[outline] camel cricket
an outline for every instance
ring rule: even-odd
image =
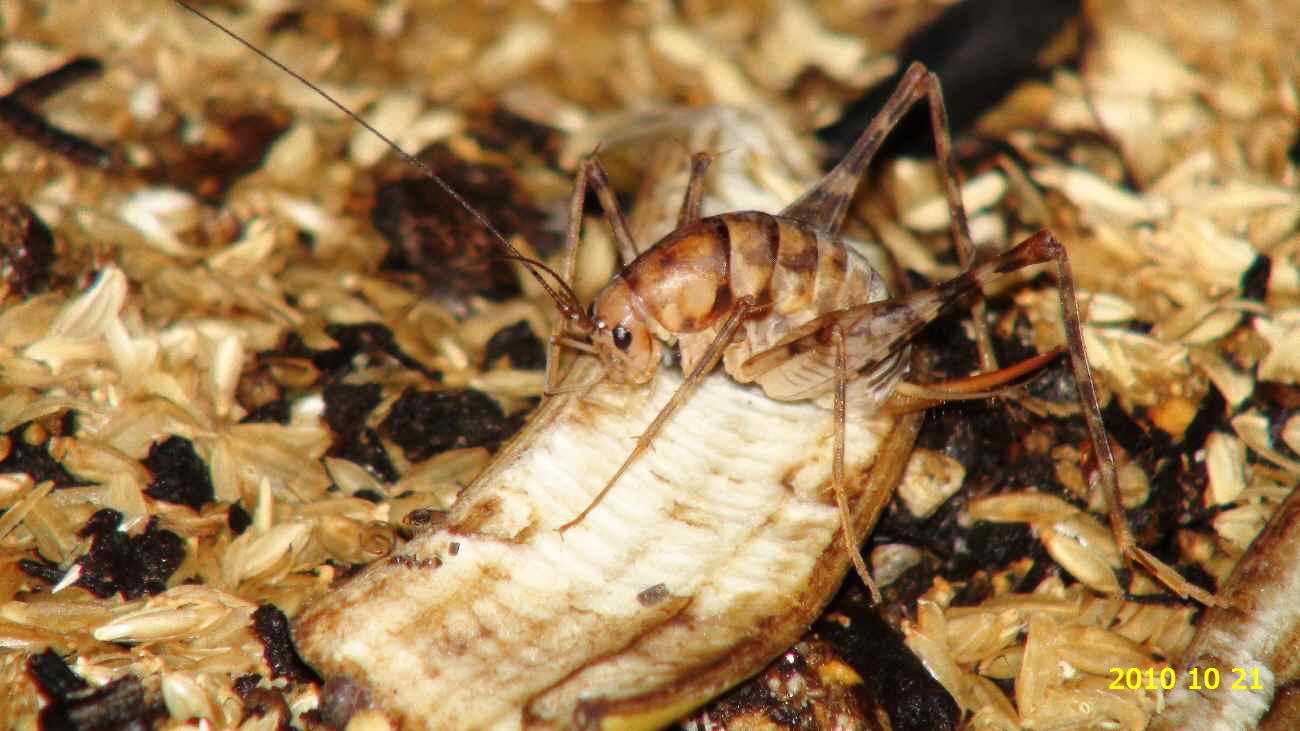
[[[923,408],[952,398],[981,397],[1047,362],[1055,351],[998,371],[982,318],[974,320],[985,374],[917,387],[906,383],[910,340],[933,317],[1002,274],[1035,264],[1056,263],[1068,355],[1121,551],[1180,594],[1211,604],[1215,600],[1136,545],[1122,514],[1117,474],[1085,352],[1071,271],[1065,249],[1049,231],[1040,231],[1006,252],[977,264],[958,185],[941,92],[936,76],[914,63],[877,117],[835,169],[777,214],[748,210],[701,217],[709,158],[696,155],[674,230],[649,248],[639,249],[594,154],[581,163],[573,191],[563,273],[528,259],[426,165],[388,143],[465,206],[541,284],[559,308],[562,329],[552,343],[585,352],[550,398],[454,505],[446,521],[337,588],[298,617],[294,637],[305,658],[327,678],[321,705],[325,719],[342,725],[359,712],[377,713],[404,728],[655,727],[669,722],[756,672],[802,634],[834,593],[850,563],[878,598],[858,545],[887,503],[909,453]],[[906,112],[927,100],[954,241],[965,273],[930,289],[893,296],[883,276],[838,237],[851,197],[882,142]],[[585,308],[571,288],[587,186],[592,186],[618,244],[624,266]],[[387,142],[387,138],[322,92],[335,106]],[[662,365],[675,347],[682,373]]]

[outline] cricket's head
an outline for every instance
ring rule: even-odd
[[[656,371],[660,357],[660,344],[650,331],[640,307],[636,306],[635,295],[622,277],[615,277],[593,300],[588,317],[591,323],[590,341],[595,353],[604,367],[608,379],[618,383],[640,384],[649,381]]]

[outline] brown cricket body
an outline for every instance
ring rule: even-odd
[[[680,350],[682,371],[693,371],[721,326],[742,302],[752,302],[757,312],[742,323],[742,334],[725,349],[722,360],[729,375],[744,383],[758,381],[768,397],[792,401],[817,395],[829,387],[828,371],[811,387],[773,378],[763,379],[744,367],[752,356],[765,351],[820,314],[874,302],[889,296],[884,282],[866,261],[827,233],[802,222],[748,210],[703,218],[674,231],[624,268],[595,298],[591,309],[595,327],[591,338],[611,380],[643,384],[658,369],[659,341],[676,342]],[[620,326],[628,336],[615,337]]]
[[[568,296],[560,296],[543,283],[571,325],[587,337],[604,370],[603,377],[616,383],[646,384],[658,370],[662,341],[678,347],[685,381],[642,434],[618,470],[580,513],[557,529],[562,533],[583,521],[652,442],[672,414],[719,362],[737,383],[756,383],[770,399],[792,401],[830,396],[836,424],[833,483],[849,554],[862,581],[879,597],[856,543],[849,542],[849,510],[844,489],[844,424],[851,400],[855,412],[871,414],[891,397],[900,378],[909,339],[941,311],[998,276],[1038,263],[1056,262],[1070,360],[1089,432],[1100,458],[1112,529],[1122,553],[1180,594],[1211,605],[1218,601],[1137,545],[1122,514],[1118,478],[1086,354],[1070,266],[1064,247],[1045,229],[990,261],[975,267],[968,224],[956,180],[943,102],[937,78],[918,63],[912,65],[887,103],[844,158],[820,182],[776,215],[745,211],[700,218],[699,204],[709,158],[697,154],[676,229],[640,255],[598,159],[593,155],[581,165],[571,201],[565,277],[557,276]],[[950,227],[965,273],[921,292],[891,297],[877,273],[837,239],[853,194],[885,137],[912,105],[927,99],[950,216]],[[587,183],[593,186],[626,264],[583,314],[566,282],[571,279]],[[1023,370],[998,368],[977,307],[975,328],[982,362],[1000,384]]]
[[[660,364],[661,342],[677,345],[685,381],[642,434],[624,462],[581,513],[559,528],[561,534],[581,522],[595,509],[700,382],[721,360],[728,375],[741,384],[757,383],[767,397],[781,401],[813,399],[833,391],[836,422],[834,485],[846,537],[849,533],[849,513],[843,486],[843,425],[850,396],[856,416],[874,415],[902,375],[908,337],[955,296],[942,301],[929,297],[930,308],[904,298],[893,300],[895,317],[881,317],[872,304],[885,302],[890,294],[878,272],[836,238],[837,224],[744,210],[700,219],[697,206],[706,165],[696,164],[677,228],[629,263],[594,299],[586,317],[575,324],[588,332],[592,348],[611,382],[642,384],[653,378]],[[581,192],[586,176],[591,176],[618,237],[631,245],[631,237],[610,198],[601,165],[594,158],[585,163],[575,190]],[[858,573],[877,594],[857,547],[845,542]]]
[[[1039,233],[997,261],[971,270],[938,287],[869,308],[890,296],[884,280],[862,257],[823,230],[796,220],[750,210],[711,216],[677,229],[628,265],[592,300],[593,345],[614,382],[644,383],[657,371],[661,340],[679,347],[683,372],[693,371],[725,322],[745,302],[753,313],[743,321],[741,334],[728,343],[721,357],[727,373],[741,383],[757,383],[769,398],[794,401],[827,394],[833,385],[835,366],[829,333],[835,326],[845,330],[848,371],[860,375],[883,366],[892,368],[906,351],[906,340],[944,307],[999,274],[1059,255],[1060,245],[1047,232]]]

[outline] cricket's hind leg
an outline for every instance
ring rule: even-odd
[[[1136,544],[1123,512],[1116,465],[1104,424],[1084,342],[1073,277],[1065,247],[1048,231],[1044,229],[997,257],[933,288],[894,298],[829,313],[806,324],[775,345],[752,357],[739,368],[743,379],[759,381],[784,379],[783,367],[805,367],[810,357],[832,364],[836,401],[837,452],[843,453],[844,407],[841,391],[850,374],[878,363],[905,345],[926,324],[945,309],[998,276],[1036,264],[1056,262],[1066,348],[1090,439],[1098,458],[1112,532],[1123,555],[1143,567],[1177,594],[1211,606],[1219,604],[1218,598],[1187,581],[1172,568]],[[837,502],[844,500],[842,474],[836,474]],[[859,552],[854,566],[862,560]]]
[[[847,350],[843,328],[835,324],[830,330],[835,354],[834,404],[833,409],[834,426],[832,468],[832,487],[841,525],[841,534],[845,549],[856,572],[869,591],[873,603],[878,605],[883,602],[883,597],[868,568],[861,552],[861,541],[853,529],[852,513],[848,501],[845,479],[844,457],[846,436],[847,386],[849,378],[847,363]]]
[[[921,63],[912,63],[893,93],[843,159],[812,188],[781,212],[782,216],[802,221],[837,236],[845,218],[849,204],[865,172],[886,138],[912,107],[924,98],[928,104],[939,177],[943,186],[949,213],[949,228],[961,268],[969,269],[977,257],[970,232],[968,216],[961,195],[959,178],[953,154],[946,107],[938,78]],[[977,299],[972,305],[975,338],[982,368],[987,371],[997,370],[983,302]]]
[[[1188,581],[1174,569],[1137,545],[1124,513],[1116,463],[1103,420],[1091,368],[1087,358],[1073,276],[1065,248],[1048,231],[1036,235],[1046,237],[1044,250],[1057,265],[1057,279],[1069,360],[1078,391],[1085,422],[1098,459],[1103,489],[1108,499],[1108,513],[1112,530],[1121,553],[1130,560],[1141,565],[1164,585],[1182,597],[1190,597],[1207,606],[1225,606],[1223,600]]]

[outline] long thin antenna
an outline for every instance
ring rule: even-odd
[[[571,286],[565,281],[563,277],[543,262],[510,254],[506,254],[501,257],[507,260],[519,261],[531,267],[537,267],[553,278],[560,287],[568,303],[567,307],[560,305],[567,312],[571,310],[580,313],[580,324],[585,327],[593,324],[587,321],[591,320],[582,311],[581,303]]]
[[[175,3],[202,19],[255,54],[307,87],[340,112],[382,141],[408,163],[420,170],[469,213],[509,252],[511,258],[524,264],[530,273],[554,301],[568,319],[575,322],[584,322],[586,317],[575,297],[564,298],[551,287],[535,267],[541,263],[526,257],[504,237],[485,215],[470,203],[426,163],[402,149],[398,144],[315,83],[226,27],[185,0],[174,0]]]

